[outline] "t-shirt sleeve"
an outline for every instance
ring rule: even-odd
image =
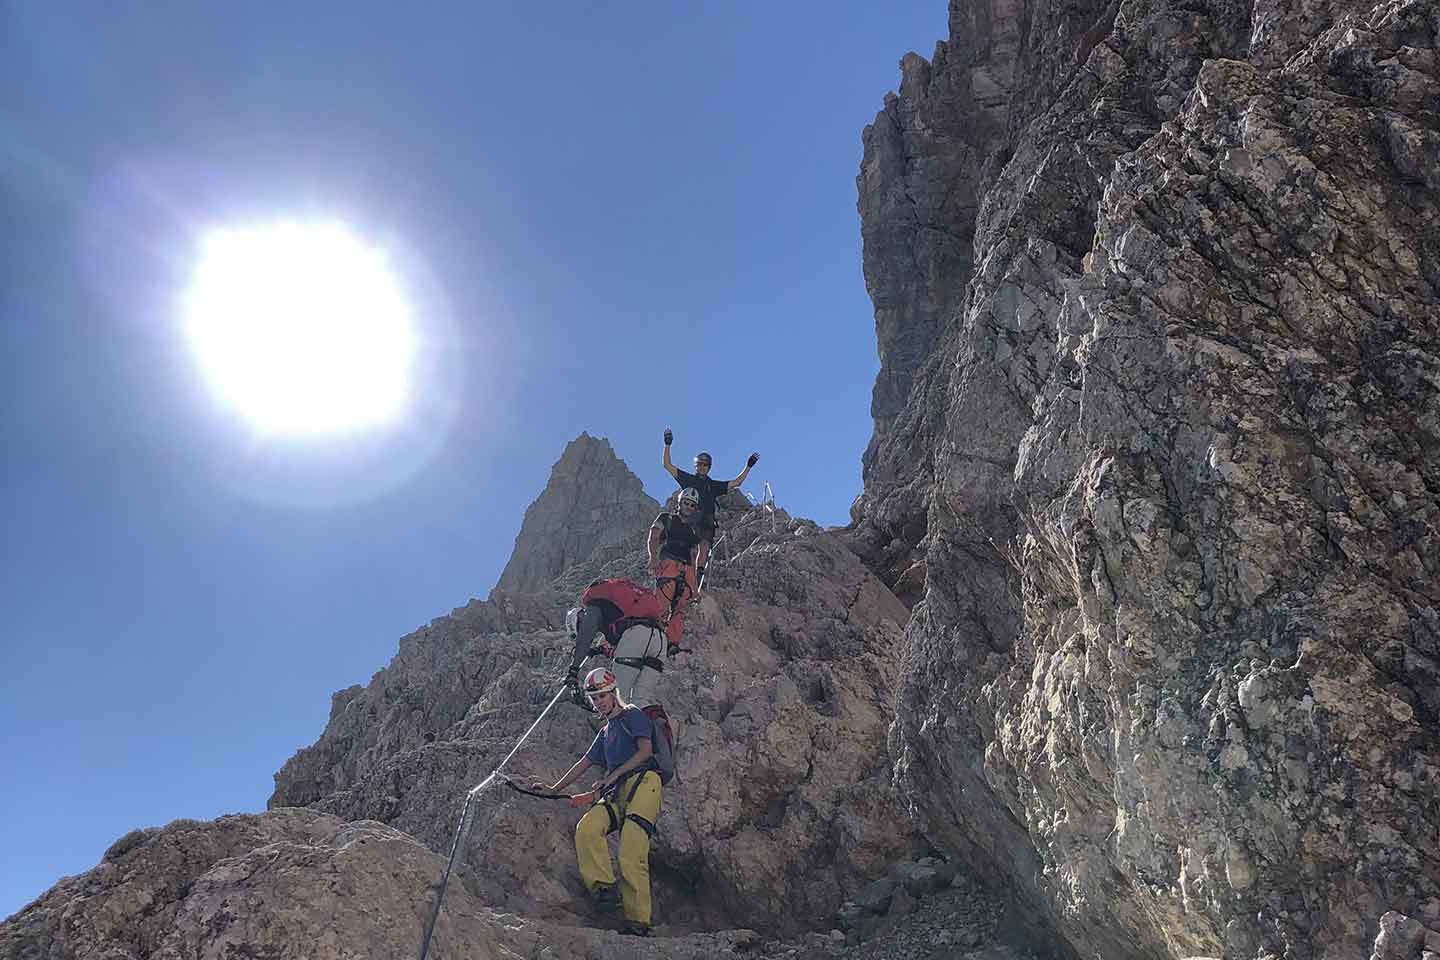
[[[603,727],[590,747],[585,756],[592,764],[599,765],[605,765],[604,740],[604,730]]]
[[[668,520],[669,516],[667,512],[662,512],[656,517],[651,526],[654,527],[659,527],[662,531],[668,529]]]
[[[698,476],[677,468],[675,476],[678,485],[683,488],[688,487],[697,487],[701,484]]]

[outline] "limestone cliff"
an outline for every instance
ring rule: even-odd
[[[1286,4],[1129,0],[1061,5],[985,0],[951,5],[951,36],[928,62],[906,57],[901,90],[867,131],[860,183],[866,262],[884,360],[854,537],[870,566],[914,602],[891,745],[910,806],[931,841],[985,863],[1086,957],[1418,957],[1426,937],[1440,945],[1440,820],[1433,798],[1440,769],[1440,615],[1440,49],[1440,9],[1432,2]],[[936,237],[973,238],[967,256]],[[908,378],[908,400],[897,412],[892,395]]]
[[[801,520],[771,528],[769,516],[755,510],[728,525],[738,554],[715,569],[706,598],[690,617],[686,638],[695,650],[667,663],[664,700],[677,728],[681,774],[663,803],[656,857],[667,923],[686,929],[743,925],[778,932],[798,930],[835,915],[846,895],[909,851],[911,831],[891,824],[895,807],[884,744],[893,696],[894,657],[906,611],[836,538]],[[472,604],[402,640],[399,654],[367,687],[342,694],[317,745],[301,751],[276,777],[275,807],[305,805],[352,820],[378,819],[445,851],[463,793],[494,768],[556,690],[570,654],[562,632],[528,616],[516,596],[507,612],[492,602]],[[488,902],[534,917],[565,919],[583,904],[574,875],[570,808],[495,790],[467,846],[468,882]],[[516,773],[557,777],[594,737],[587,713],[563,703],[513,765]]]

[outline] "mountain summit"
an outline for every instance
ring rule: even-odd
[[[546,488],[527,510],[511,556],[494,589],[503,593],[527,593],[543,590],[570,565],[589,557],[599,548],[633,540],[635,551],[642,551],[645,533],[661,506],[644,492],[640,479],[617,456],[608,440],[584,433],[569,443],[552,469]]]

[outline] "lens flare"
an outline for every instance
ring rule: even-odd
[[[208,381],[224,405],[243,416],[262,433],[300,435],[351,431],[386,424],[405,406],[415,341],[410,312],[383,255],[337,224],[281,223],[267,226],[218,230],[204,238],[201,257],[185,297],[184,329]]]

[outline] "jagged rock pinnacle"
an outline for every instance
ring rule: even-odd
[[[645,494],[640,479],[619,459],[608,440],[583,433],[568,444],[553,468],[546,488],[527,510],[511,556],[495,587],[496,591],[518,593],[543,591],[566,567],[589,556],[599,547],[633,539],[637,553],[642,547],[644,534],[660,508],[657,502]]]

